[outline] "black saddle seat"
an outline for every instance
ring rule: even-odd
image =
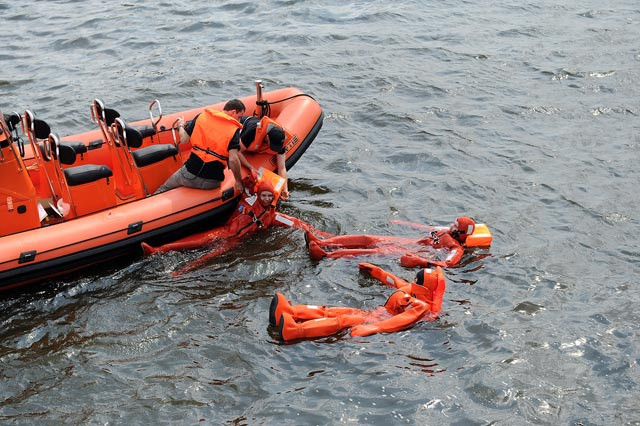
[[[81,155],[87,152],[87,146],[80,142],[64,142],[60,142],[58,145],[59,154],[61,163],[67,165],[71,165],[75,163],[77,153]]]
[[[82,142],[78,141],[60,141],[59,146],[60,146],[64,145],[69,146],[78,154],[83,154],[87,152],[88,150],[87,146]]]
[[[153,127],[149,127],[148,126],[144,127],[135,129],[138,130],[143,138],[146,138],[155,135],[156,133],[155,129]]]
[[[178,150],[173,144],[162,144],[158,145],[153,145],[133,151],[132,154],[135,162],[138,167],[143,167],[163,160],[169,157],[178,155]]]
[[[81,165],[73,168],[65,169],[64,172],[68,186],[75,186],[95,181],[104,178],[111,177],[113,174],[110,168],[104,165]]]

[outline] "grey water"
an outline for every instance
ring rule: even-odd
[[[62,136],[92,129],[88,106],[97,96],[130,120],[147,118],[147,105],[157,97],[167,114],[254,93],[254,80],[262,79],[268,91],[293,85],[318,100],[325,113],[324,125],[313,144],[290,172],[292,197],[279,208],[330,232],[411,235],[417,231],[390,222],[395,219],[445,226],[462,214],[488,225],[494,236],[492,247],[468,253],[459,267],[446,270],[447,286],[441,319],[400,332],[353,339],[346,331],[327,338],[282,344],[268,327],[268,305],[275,291],[298,303],[376,308],[391,292],[358,272],[357,262],[367,260],[410,280],[415,273],[388,257],[310,261],[300,231],[276,229],[253,236],[241,247],[184,276],[174,279],[170,271],[203,253],[198,251],[133,259],[19,292],[0,295],[0,421],[4,424],[267,424],[640,425],[640,289],[639,209],[640,91],[640,2],[628,0],[566,2],[499,0],[382,1],[222,0],[210,2],[0,1],[0,111],[32,110]]]

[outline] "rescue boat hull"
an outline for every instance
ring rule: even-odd
[[[222,187],[212,190],[201,190],[181,187],[159,194],[147,196],[106,209],[60,222],[6,235],[0,236],[0,290],[38,283],[97,264],[129,256],[133,258],[141,255],[140,242],[162,243],[174,240],[199,230],[222,224],[232,212],[241,194],[235,191],[233,174],[227,169]],[[304,96],[296,89],[290,88],[264,93],[264,99],[270,102],[291,98],[280,105],[274,103],[274,108],[271,112],[276,120],[296,135],[287,145],[286,164],[288,170],[293,167],[316,137],[322,125],[323,115],[321,108],[312,98]],[[253,166],[276,171],[275,155],[256,154],[247,157]],[[159,125],[167,128],[180,116],[190,121],[205,107],[165,116]],[[100,131],[92,131],[81,134],[60,138],[64,141],[81,141],[87,146],[100,139]],[[241,98],[247,107],[247,113],[256,112],[249,106],[256,105],[256,96]],[[190,149],[189,145],[180,147],[180,154],[183,160],[189,155]],[[88,152],[90,162],[101,161],[99,154]],[[207,107],[222,110],[223,103]],[[145,125],[143,121],[130,124]],[[249,172],[243,168],[243,175]]]

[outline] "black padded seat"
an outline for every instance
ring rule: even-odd
[[[156,133],[155,129],[153,127],[145,126],[147,127],[137,128],[135,129],[141,134],[142,138],[146,138],[155,135]]]
[[[82,142],[78,141],[59,141],[59,146],[65,145],[71,147],[78,154],[83,154],[87,152],[88,150],[87,146]]]
[[[76,158],[77,154],[81,155],[87,152],[87,146],[80,142],[70,142],[67,141],[63,142],[59,142],[58,147],[60,162],[65,165],[71,165],[75,163]]]
[[[94,141],[90,141],[87,147],[89,149],[87,150],[92,150],[99,149],[105,144],[103,140],[96,140]]]
[[[111,177],[113,174],[110,168],[104,165],[84,165],[70,168],[64,170],[65,177],[69,186],[75,186],[95,181],[104,178]]]
[[[58,146],[59,158],[61,163],[65,165],[71,165],[75,163],[76,157],[76,152],[74,148],[70,145],[60,143]]]
[[[164,160],[164,159],[178,155],[178,150],[173,144],[162,144],[158,145],[153,145],[133,151],[132,154],[135,162],[138,167],[142,167]]]

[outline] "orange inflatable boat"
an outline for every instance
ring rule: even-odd
[[[222,186],[212,190],[201,190],[182,187],[154,195],[155,190],[189,157],[191,144],[180,144],[177,126],[179,116],[190,121],[205,108],[222,110],[224,102],[163,116],[159,101],[153,101],[149,107],[149,119],[130,123],[97,98],[90,107],[92,120],[97,124],[97,129],[72,136],[58,137],[54,128],[30,111],[0,115],[0,290],[38,282],[95,264],[126,256],[138,257],[142,240],[161,244],[224,222],[231,213],[241,194],[235,190],[233,173],[227,168]],[[289,170],[300,158],[319,132],[323,121],[323,110],[313,98],[292,87],[263,93],[261,84],[258,80],[255,95],[240,98],[247,108],[246,115],[268,116],[286,129],[286,166]],[[254,167],[276,171],[275,154],[245,152],[245,156]]]

